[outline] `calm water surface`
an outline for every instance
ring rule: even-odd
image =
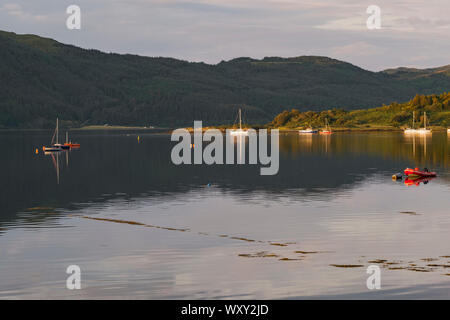
[[[169,135],[140,132],[70,132],[71,137],[82,144],[81,149],[53,156],[34,152],[49,142],[51,132],[0,132],[0,185],[0,298],[147,298],[154,299],[239,298],[256,299],[277,298],[450,298],[450,139],[446,133],[435,133],[427,137],[406,137],[400,133],[347,133],[308,137],[290,134],[280,135],[280,170],[277,176],[259,176],[259,165],[211,166],[174,166],[169,159],[173,144]],[[427,167],[438,172],[438,177],[427,183],[392,181],[390,176],[408,166]],[[66,290],[66,267],[77,264],[82,270],[82,290]],[[366,286],[366,267],[373,264],[381,266],[382,288],[371,292]]]

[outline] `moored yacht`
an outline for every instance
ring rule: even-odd
[[[230,134],[236,136],[246,136],[248,135],[248,131],[242,129],[242,122],[241,109],[239,109],[239,129],[235,129],[230,131]]]
[[[410,134],[417,133],[417,129],[415,129],[415,113],[413,110],[413,118],[412,127],[410,128],[406,128],[404,131],[405,134]]]
[[[57,118],[55,131],[52,138],[51,145],[50,147],[43,146],[43,151],[46,152],[56,152],[69,149],[70,147],[71,146],[64,145],[59,143],[59,122],[58,118]]]
[[[329,120],[325,119],[326,125],[326,127],[319,132],[322,134],[331,134],[332,132],[332,131],[328,123],[328,121]]]
[[[424,112],[424,128],[421,128],[416,131],[420,134],[427,134],[431,133],[432,130],[428,128],[427,127],[427,119],[426,112]]]
[[[314,129],[310,127],[308,128],[299,130],[299,132],[298,130],[299,134],[311,134],[318,133],[318,130]]]

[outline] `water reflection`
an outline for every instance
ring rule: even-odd
[[[411,137],[393,133],[363,133],[320,135],[280,134],[280,170],[276,176],[259,176],[259,165],[250,165],[174,166],[170,160],[171,143],[168,135],[139,134],[140,142],[136,143],[137,134],[110,133],[91,133],[76,137],[83,145],[83,152],[68,152],[50,155],[53,165],[52,173],[46,162],[49,156],[32,155],[31,151],[45,139],[46,135],[30,134],[14,135],[4,134],[0,136],[0,146],[10,150],[10,156],[0,159],[1,170],[2,208],[1,220],[8,219],[26,208],[41,206],[71,207],[76,203],[103,201],[105,194],[125,194],[131,197],[143,194],[164,193],[172,196],[209,185],[248,200],[261,193],[267,200],[285,198],[303,201],[310,197],[327,199],[330,195],[346,191],[371,176],[385,174],[390,177],[394,172],[400,172],[406,167],[426,167],[438,172],[438,181],[449,181],[446,171],[449,166],[448,154],[449,150],[446,134],[435,133],[431,136]],[[244,141],[237,141],[237,157],[245,160],[247,146]],[[61,172],[61,157],[65,157],[67,170]],[[49,179],[56,171],[56,180]],[[72,159],[69,167],[69,154]]]
[[[67,168],[69,167],[69,154],[74,150],[78,150],[78,148],[72,148],[68,150],[55,151],[55,152],[44,151],[44,155],[50,157],[56,173],[56,179],[58,186],[60,182],[60,157],[66,158],[65,159],[65,163]]]
[[[280,151],[286,154],[293,155],[330,153],[336,156],[345,155],[351,156],[364,155],[376,156],[395,160],[402,159],[418,166],[429,166],[434,165],[441,168],[448,168],[450,164],[448,156],[450,150],[446,133],[437,132],[430,135],[405,135],[398,133],[335,133],[332,135],[301,135],[283,134],[284,138],[280,140]]]
[[[435,178],[415,177],[407,177],[405,180],[405,185],[410,186],[414,185],[416,186],[420,186],[421,184],[425,185],[427,184]]]

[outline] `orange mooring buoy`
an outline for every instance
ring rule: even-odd
[[[37,148],[36,147],[35,153],[38,154],[39,153],[39,149]]]

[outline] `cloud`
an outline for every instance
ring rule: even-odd
[[[368,56],[379,55],[385,53],[386,49],[368,43],[366,42],[361,41],[341,46],[332,47],[331,52],[334,56],[344,58],[359,56]]]
[[[365,31],[367,30],[365,17],[359,16],[352,16],[346,18],[326,21],[325,23],[315,26],[315,28],[326,30],[335,31]]]
[[[31,14],[27,12],[25,12],[19,4],[13,3],[7,3],[0,7],[0,11],[4,11],[9,15],[21,20],[33,21],[40,22],[44,22],[48,20],[48,16],[47,15],[37,14]]]

